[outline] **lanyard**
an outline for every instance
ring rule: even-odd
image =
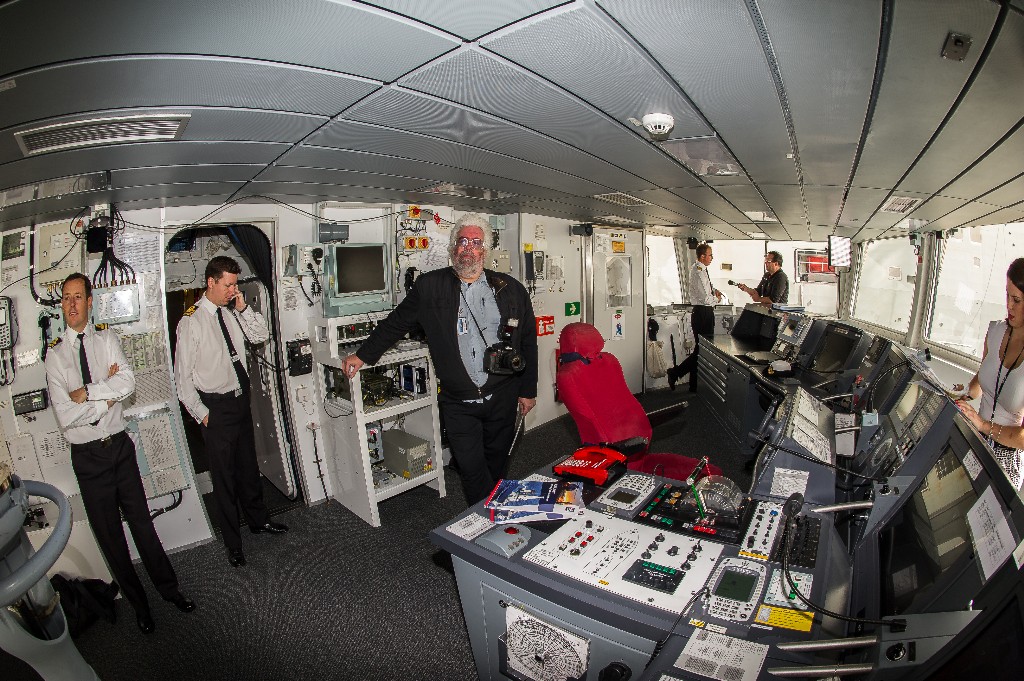
[[[995,412],[998,399],[1009,377],[1010,373],[1024,354],[1024,346],[1016,358],[1007,369],[1005,376],[1002,376],[1002,370],[1004,366],[1002,359],[998,366],[995,390],[993,399],[992,414],[990,422],[994,420]],[[1008,351],[1010,342],[1012,339],[1013,326],[1008,326],[1008,335],[1006,345]]]

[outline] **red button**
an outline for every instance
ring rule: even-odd
[[[511,535],[518,534],[518,529],[514,527],[506,527],[504,530],[506,533]]]

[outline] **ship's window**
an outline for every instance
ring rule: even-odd
[[[672,237],[656,235],[647,235],[645,239],[648,259],[647,294],[647,303],[652,306],[663,306],[671,304],[684,302],[681,289],[675,241]]]
[[[858,281],[854,299],[852,314],[853,318],[905,334],[909,329],[917,269],[917,257],[914,247],[906,237],[866,242],[861,255]]]
[[[962,229],[955,234],[940,241],[941,249],[937,279],[926,329],[927,341],[980,359],[989,321],[1006,318],[1005,295],[1006,270],[1013,259],[1024,256],[1024,222]]]

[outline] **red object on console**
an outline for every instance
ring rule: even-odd
[[[698,462],[695,458],[672,453],[649,453],[647,447],[653,430],[643,408],[627,386],[619,360],[611,353],[604,351],[604,339],[593,325],[582,323],[570,323],[562,329],[559,340],[559,364],[556,374],[557,392],[575,421],[584,445],[605,445],[639,437],[645,442],[638,454],[631,456],[627,464],[629,469],[682,481],[692,473]],[[721,468],[709,464],[698,478],[708,474],[721,475]]]

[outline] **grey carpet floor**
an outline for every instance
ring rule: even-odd
[[[231,569],[219,540],[171,555],[183,590],[197,601],[197,611],[183,615],[151,591],[156,633],[144,637],[136,628],[131,607],[119,599],[117,624],[97,622],[75,642],[83,656],[103,681],[180,681],[206,679],[261,681],[430,679],[474,681],[477,677],[449,557],[429,543],[428,533],[466,508],[456,473],[446,469],[447,498],[422,486],[380,504],[382,527],[373,529],[336,502],[292,509],[274,518],[290,525],[291,531],[282,537],[242,534],[248,566]],[[749,450],[725,434],[706,406],[684,391],[647,393],[641,400],[648,411],[667,408],[667,420],[655,426],[652,449],[697,457],[707,454],[744,490],[751,480],[742,468]],[[567,416],[525,434],[513,457],[509,477],[521,477],[571,452],[578,442],[575,426]],[[0,676],[6,681],[35,681],[39,678],[29,666],[0,651]],[[685,399],[690,403],[686,410],[672,409]]]

